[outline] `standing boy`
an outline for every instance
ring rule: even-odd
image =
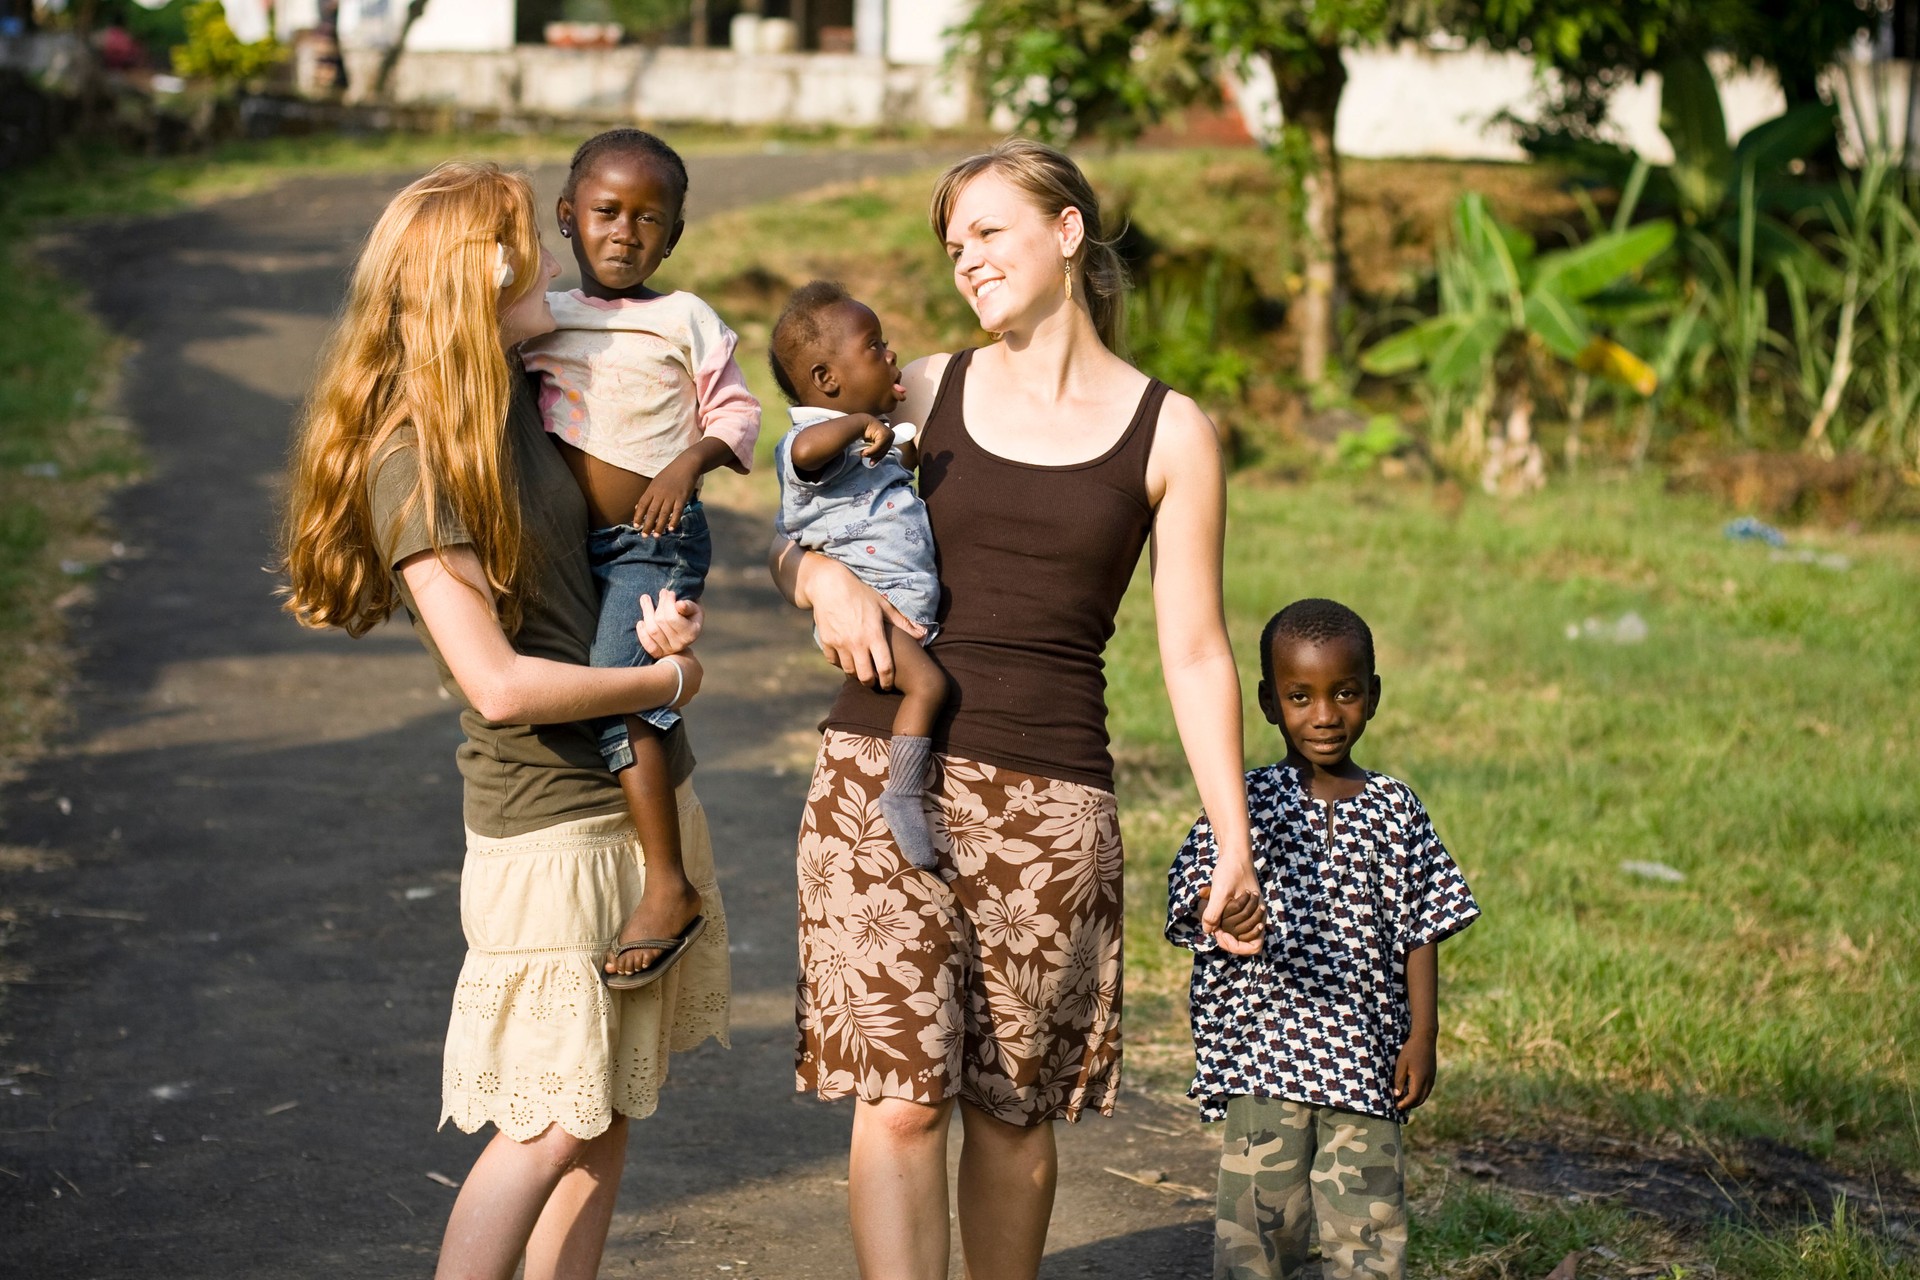
[[[1357,766],[1349,756],[1381,700],[1371,632],[1353,610],[1326,599],[1293,602],[1269,620],[1261,638],[1260,708],[1287,743],[1284,760],[1246,775],[1256,857],[1269,923],[1266,948],[1247,958],[1224,952],[1199,925],[1216,850],[1207,818],[1197,822],[1170,869],[1168,940],[1195,951],[1191,998],[1197,1069],[1191,1090],[1206,1120],[1226,1119],[1217,1205],[1215,1280],[1290,1280],[1301,1272],[1316,1222],[1326,1280],[1397,1280],[1404,1276],[1407,1229],[1400,1123],[1429,1096],[1435,1073],[1438,943],[1476,920],[1480,910],[1415,794],[1404,783]]]

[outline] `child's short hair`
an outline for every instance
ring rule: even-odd
[[[619,127],[607,130],[588,139],[574,153],[561,194],[563,199],[572,202],[580,178],[591,170],[603,157],[616,154],[642,157],[663,169],[676,186],[683,204],[689,187],[688,172],[681,156],[665,141],[654,134],[632,127]]]
[[[820,317],[832,307],[853,300],[846,288],[837,281],[813,280],[794,291],[777,319],[771,334],[769,363],[777,384],[791,402],[798,405],[800,398],[793,372],[805,372],[807,357],[824,336]]]
[[[1274,678],[1272,652],[1276,640],[1320,644],[1336,640],[1349,640],[1360,647],[1369,674],[1374,673],[1375,661],[1373,638],[1367,623],[1351,608],[1330,599],[1308,598],[1293,602],[1276,613],[1266,624],[1260,639],[1260,660],[1263,681],[1271,686]]]

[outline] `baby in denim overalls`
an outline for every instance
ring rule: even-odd
[[[792,428],[775,447],[775,462],[782,493],[776,527],[781,536],[842,563],[926,632],[921,639],[888,625],[896,688],[904,696],[893,721],[887,783],[877,804],[905,859],[916,868],[932,871],[938,866],[922,802],[931,774],[931,730],[947,695],[947,677],[922,646],[934,639],[940,592],[929,520],[897,443],[913,451],[911,427],[886,420],[903,395],[897,364],[875,313],[834,282],[814,281],[796,291],[774,327],[770,362],[779,385],[793,403]]]
[[[666,591],[679,601],[699,599],[711,562],[710,536],[697,490],[701,476],[723,464],[745,472],[751,465],[761,412],[733,358],[737,338],[704,300],[686,292],[658,293],[646,283],[680,241],[687,176],[682,159],[662,140],[638,129],[621,128],[596,135],[576,152],[557,210],[562,236],[571,241],[583,288],[547,296],[557,328],[522,345],[522,363],[540,376],[542,417],[584,492],[591,520],[588,551],[602,609],[590,660],[595,667],[639,666],[653,661],[635,636],[644,598],[657,605]],[[679,816],[663,736],[681,716],[666,706],[601,722],[600,754],[620,779],[647,862],[641,901],[609,950],[605,965],[609,987],[629,990],[665,974],[701,929],[700,902],[680,866]]]

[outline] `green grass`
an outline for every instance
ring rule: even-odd
[[[1911,672],[1920,661],[1920,540],[1907,533],[1837,540],[1852,568],[1774,562],[1764,550],[1721,537],[1722,513],[1638,482],[1564,484],[1520,505],[1471,500],[1453,514],[1423,491],[1327,483],[1301,488],[1238,488],[1231,496],[1226,598],[1249,701],[1249,759],[1272,759],[1282,748],[1251,707],[1258,629],[1272,610],[1297,596],[1328,595],[1356,606],[1375,628],[1386,697],[1357,757],[1419,790],[1486,910],[1482,922],[1443,949],[1443,1079],[1421,1127],[1439,1136],[1468,1132],[1490,1114],[1543,1124],[1569,1114],[1631,1131],[1778,1136],[1809,1148],[1920,1170],[1914,1103],[1920,1070],[1920,791]],[[1109,655],[1114,736],[1124,762],[1132,961],[1170,1016],[1160,1029],[1177,1046],[1182,959],[1157,941],[1164,867],[1194,810],[1160,684],[1148,598],[1136,583]],[[1647,619],[1651,637],[1637,646],[1566,637],[1567,626],[1631,610]],[[1627,860],[1667,863],[1685,882],[1645,881],[1621,869]]]
[[[22,224],[0,209],[0,313],[18,320],[0,328],[0,765],[33,747],[58,710],[68,663],[56,603],[87,571],[68,572],[101,558],[94,518],[105,490],[135,469],[139,454],[118,422],[97,412],[96,400],[109,370],[113,341],[72,298],[71,291],[34,260],[21,241]]]

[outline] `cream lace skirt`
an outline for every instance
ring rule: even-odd
[[[702,899],[708,927],[671,974],[647,988],[613,993],[602,982],[601,959],[643,891],[644,865],[632,823],[625,813],[580,819],[517,837],[496,839],[469,832],[461,889],[462,922],[469,948],[457,987],[443,1064],[443,1117],[469,1133],[490,1122],[513,1140],[530,1140],[554,1124],[583,1140],[605,1132],[615,1112],[639,1119],[655,1111],[670,1052],[685,1052],[711,1036],[727,1044],[729,985],[728,937],[704,811],[689,781],[677,790],[685,867]]]

